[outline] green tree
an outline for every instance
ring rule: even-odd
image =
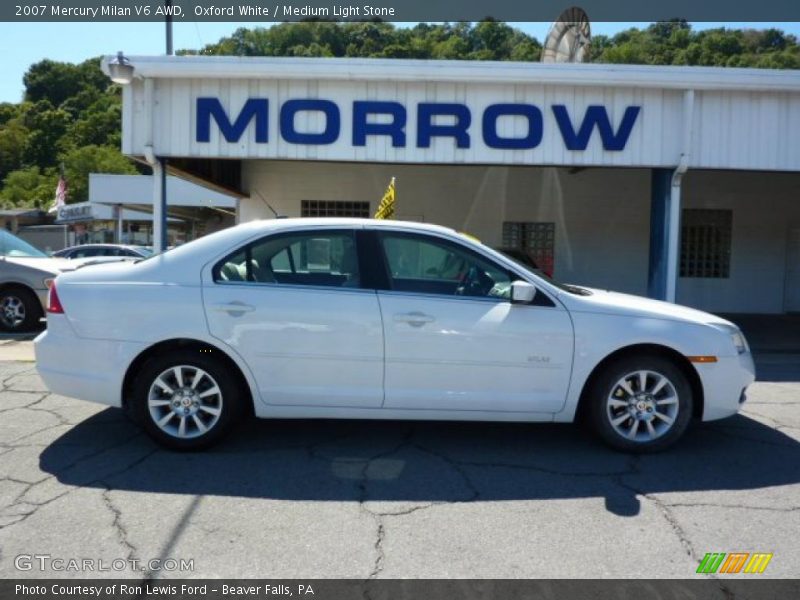
[[[82,91],[88,89],[103,91],[109,86],[110,82],[99,68],[101,58],[93,58],[77,65],[68,63],[58,62],[46,59],[32,65],[22,78],[25,88],[25,99],[31,102],[47,101],[54,107],[60,107],[63,102],[69,98],[76,96]]]
[[[60,146],[66,150],[88,145],[104,145],[119,148],[121,144],[121,104],[116,94],[106,93],[98,96],[92,104],[78,113],[76,119],[72,121],[64,135]],[[69,99],[63,106],[69,104]]]
[[[62,157],[69,189],[69,203],[85,201],[88,199],[88,178],[91,173],[138,174],[131,160],[122,155],[118,149],[105,146],[89,145],[70,150]]]
[[[57,162],[57,157],[62,148],[62,139],[71,123],[71,116],[65,111],[59,108],[54,108],[47,99],[36,102],[25,113],[25,125],[30,132],[24,152],[24,161],[26,165],[45,167],[55,166]]]
[[[4,208],[33,207],[45,210],[51,206],[54,198],[58,178],[54,169],[47,169],[43,170],[35,166],[13,171],[4,178],[2,190],[0,192],[0,203]]]
[[[0,180],[4,179],[11,171],[21,168],[23,165],[23,159],[25,154],[29,131],[25,128],[20,119],[13,119],[0,127]]]

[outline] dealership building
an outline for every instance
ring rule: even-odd
[[[170,172],[238,197],[237,218],[240,222],[276,216],[372,216],[391,178],[396,178],[396,218],[442,224],[472,234],[491,246],[523,249],[559,280],[671,300],[710,311],[733,313],[778,313],[800,311],[800,71],[618,65],[291,58],[190,57],[132,57],[133,79],[123,92],[123,152],[161,168],[165,158]]]

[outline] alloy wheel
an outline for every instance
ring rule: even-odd
[[[24,322],[26,318],[26,310],[24,302],[18,297],[11,295],[6,295],[3,299],[0,305],[0,318],[5,326],[12,329],[20,327]]]
[[[617,434],[621,437],[634,442],[650,442],[663,436],[672,429],[679,411],[679,400],[675,385],[663,374],[649,370],[638,370],[626,374],[615,383],[606,401],[606,412],[609,422]]]
[[[179,365],[166,369],[157,376],[149,388],[148,399],[149,414],[157,427],[170,436],[180,439],[188,439],[200,437],[209,432],[219,421],[223,408],[223,396],[219,385],[209,373],[198,367],[187,365]]]

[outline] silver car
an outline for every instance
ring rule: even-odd
[[[39,328],[43,316],[49,282],[62,271],[76,268],[65,259],[53,258],[5,230],[0,230],[0,331],[9,332],[26,332]]]

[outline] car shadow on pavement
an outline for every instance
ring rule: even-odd
[[[595,442],[587,433],[572,425],[428,422],[288,420],[247,422],[216,448],[197,453],[176,453],[160,449],[116,409],[107,409],[73,427],[41,452],[40,467],[64,484],[152,493],[227,496],[308,501],[394,502],[407,504],[578,498],[595,497],[604,499],[606,508],[617,515],[638,515],[641,495],[716,490],[749,490],[800,482],[800,444],[780,431],[743,416],[708,424],[696,424],[674,449],[658,454],[638,457],[614,452]]]

